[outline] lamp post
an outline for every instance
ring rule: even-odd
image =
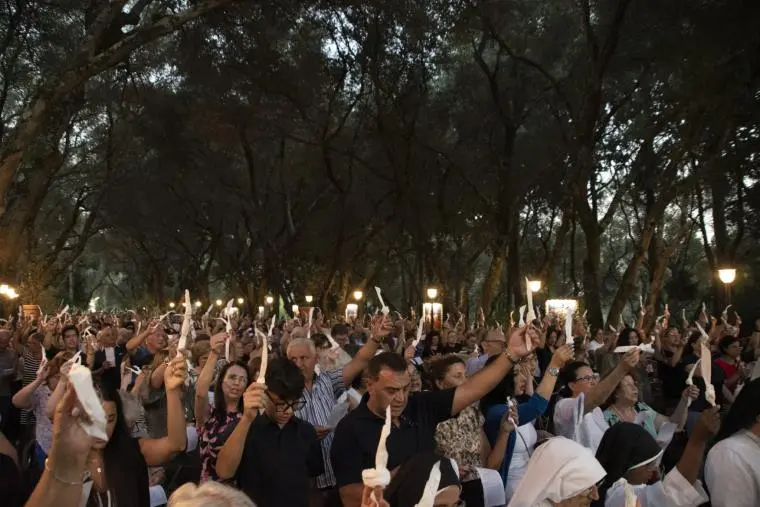
[[[172,309],[174,309],[176,305],[174,304],[176,303],[173,302],[169,303],[169,307]]]
[[[718,270],[718,277],[724,285],[725,291],[726,306],[731,304],[731,284],[735,281],[736,275],[736,268],[723,268]]]
[[[435,300],[438,296],[438,289],[433,287],[431,287],[426,290],[427,297],[431,300]]]
[[[271,296],[266,296],[265,300],[267,305],[271,305],[270,306],[273,304],[274,300],[273,296],[269,295]]]
[[[532,280],[528,281],[528,289],[533,293],[540,291],[542,286],[542,282],[539,280]]]
[[[224,302],[220,299],[215,300],[216,306],[221,307],[223,303]]]
[[[307,304],[311,304],[313,300],[313,296],[311,295],[306,295],[305,298],[305,300]]]

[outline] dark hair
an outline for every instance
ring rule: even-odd
[[[113,433],[103,451],[103,459],[108,489],[116,500],[119,507],[149,507],[150,503],[149,494],[148,469],[137,440],[132,437],[124,416],[121,397],[115,387],[106,382],[96,380],[95,385],[100,394],[103,401],[113,402],[116,406],[116,422]]]
[[[715,438],[714,443],[718,442],[733,435],[743,429],[748,429],[754,425],[760,415],[760,405],[757,401],[760,397],[760,378],[757,378],[744,385],[725,417]]]
[[[79,332],[77,327],[73,325],[68,325],[62,328],[61,334],[62,338],[66,333],[67,332],[73,330],[76,334],[78,338],[79,336]]]
[[[286,358],[280,357],[269,362],[266,373],[266,382],[267,388],[270,392],[275,394],[283,400],[288,401],[298,400],[302,396],[305,385],[304,377],[301,371],[293,362]]]
[[[513,396],[515,388],[514,376],[514,372],[512,371],[505,375],[495,387],[480,400],[480,409],[484,416],[492,406],[505,403],[508,396]],[[499,356],[490,356],[485,364],[484,368],[494,362]]]
[[[580,361],[571,361],[565,365],[562,369],[559,374],[559,380],[563,385],[567,385],[572,382],[576,381],[577,375],[577,370],[583,367],[590,367],[587,363]]]
[[[379,377],[380,371],[384,368],[390,369],[392,371],[398,373],[406,372],[407,366],[404,358],[397,354],[392,352],[384,352],[373,357],[369,362],[367,368],[369,378],[375,380]]]
[[[35,332],[30,333],[28,337],[28,339],[34,340],[40,343],[44,342],[45,334],[40,332],[36,330],[33,331]]]
[[[311,338],[315,345],[316,349],[330,348],[331,344],[327,336],[321,333],[312,334]]]
[[[332,336],[339,335],[349,335],[350,331],[348,326],[345,324],[341,323],[337,323],[332,327],[331,332]]]
[[[735,342],[740,342],[739,338],[732,335],[727,335],[720,339],[719,344],[718,342],[718,347],[721,353],[725,354],[727,349]]]
[[[443,379],[450,368],[455,364],[460,364],[465,365],[464,361],[460,356],[454,355],[447,355],[439,359],[432,361],[429,367],[429,371],[431,378],[433,381],[433,390],[439,390],[435,382]]]
[[[629,346],[630,344],[629,336],[632,331],[636,334],[639,341],[641,344],[642,338],[638,330],[634,328],[629,327],[625,327],[619,334],[617,344],[619,346]]]
[[[436,337],[438,338],[438,347],[440,348],[441,335],[439,331],[435,330],[430,330],[426,335],[423,341],[423,350],[421,354],[422,358],[427,358],[433,354],[432,347],[433,338]]]
[[[216,385],[214,389],[214,405],[212,413],[212,416],[216,416],[218,420],[223,420],[227,413],[227,407],[225,401],[223,390],[223,381],[228,370],[233,366],[238,366],[244,369],[248,377],[247,385],[251,383],[251,377],[249,369],[245,363],[238,361],[233,361],[225,364],[221,369],[218,375]],[[237,408],[238,412],[242,413],[244,409],[243,402],[243,398],[241,395]]]
[[[687,341],[687,345],[689,346],[692,351],[694,354],[693,345],[699,341],[701,337],[701,333],[697,331],[693,332],[692,332]]]

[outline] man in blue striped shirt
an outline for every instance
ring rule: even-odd
[[[333,428],[327,426],[330,415],[337,400],[351,383],[365,368],[377,351],[383,340],[392,331],[392,324],[387,317],[379,316],[373,320],[371,337],[351,361],[342,368],[324,372],[317,376],[314,371],[317,361],[317,352],[313,341],[309,339],[297,338],[288,343],[287,357],[297,365],[304,375],[306,385],[303,395],[305,405],[295,413],[296,417],[305,420],[314,425],[321,443],[325,473],[317,477],[316,485],[323,495],[326,507],[341,505],[336,487],[336,480],[330,460],[330,449],[334,435]]]

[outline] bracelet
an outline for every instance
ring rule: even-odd
[[[509,351],[505,351],[505,354],[508,360],[514,364],[512,365],[516,365],[520,363],[522,361],[519,359],[517,359],[512,356]]]
[[[67,481],[57,476],[55,472],[49,464],[49,458],[46,458],[44,464],[45,470],[49,472],[55,480],[63,484],[71,486],[80,486],[84,484],[84,481],[77,482],[73,482]]]

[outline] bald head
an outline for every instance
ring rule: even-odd
[[[483,351],[490,356],[497,355],[505,351],[506,345],[506,338],[501,329],[490,329],[487,333],[482,343]]]

